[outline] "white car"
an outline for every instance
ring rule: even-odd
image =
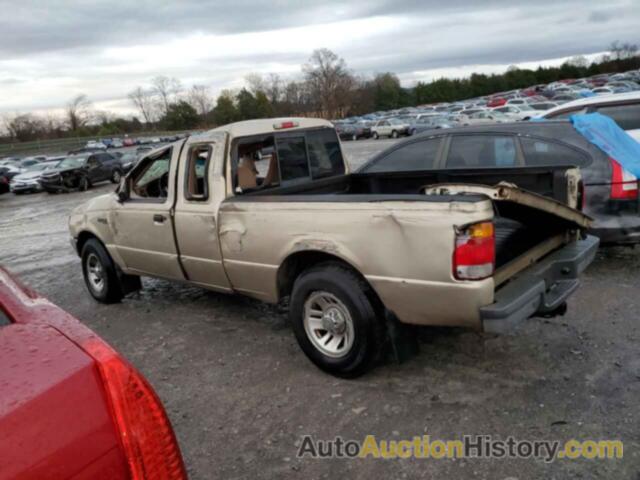
[[[500,112],[488,111],[480,111],[482,112],[477,112],[470,115],[460,115],[459,122],[462,126],[489,124],[502,123],[510,121],[510,118],[506,116]]]
[[[550,119],[565,119],[574,114],[591,113],[597,112],[610,117],[623,129],[636,140],[640,141],[640,91],[614,94],[608,95],[600,95],[576,100],[565,103],[544,113],[543,118]]]
[[[528,119],[534,116],[540,115],[540,112],[535,110],[527,105],[518,106],[510,105],[505,105],[500,107],[496,107],[492,109],[492,112],[499,112],[513,120],[518,121]]]
[[[410,125],[395,118],[390,118],[377,121],[374,126],[371,127],[372,137],[375,139],[385,136],[393,138],[397,138],[402,135],[408,135]]]
[[[510,105],[520,107],[526,107],[528,104],[528,99],[524,98],[512,98],[507,101],[505,105]]]
[[[99,141],[91,140],[86,143],[85,148],[88,149],[102,149],[106,150],[107,146],[103,143]]]

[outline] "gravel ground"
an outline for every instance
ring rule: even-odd
[[[176,430],[191,479],[236,478],[356,478],[613,479],[640,479],[640,415],[637,404],[640,397],[640,332],[638,325],[640,253],[631,249],[604,249],[584,276],[581,288],[571,299],[567,316],[551,319],[532,319],[510,335],[490,336],[464,330],[425,328],[420,333],[421,353],[400,366],[389,361],[363,378],[346,382],[323,374],[304,357],[287,325],[284,311],[238,296],[226,296],[183,285],[144,278],[142,291],[111,307],[95,303],[84,289],[79,260],[69,247],[66,220],[71,208],[91,197],[114,189],[109,183],[82,194],[0,196],[0,261],[29,285],[81,319],[125,355],[149,378],[164,402]],[[440,439],[457,439],[463,434],[526,439],[622,439],[626,445],[623,460],[559,460],[550,464],[537,460],[449,460],[297,459],[296,454],[303,434],[322,439],[342,438],[361,440],[367,433],[394,440],[427,434]],[[391,141],[362,141],[345,143],[345,149],[353,166]]]

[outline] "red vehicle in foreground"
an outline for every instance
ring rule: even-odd
[[[61,479],[88,480],[151,479],[182,480],[187,478],[181,454],[172,428],[161,402],[145,378],[98,336],[72,316],[42,297],[19,284],[4,269],[0,268],[0,391],[0,479]]]

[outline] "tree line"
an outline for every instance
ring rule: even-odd
[[[637,45],[615,41],[609,46],[608,53],[592,63],[583,56],[575,56],[558,67],[539,67],[534,70],[509,67],[505,73],[490,75],[475,73],[465,78],[442,78],[427,82],[419,82],[411,88],[403,87],[397,75],[391,72],[382,72],[371,77],[359,76],[349,69],[344,59],[328,49],[320,49],[313,52],[306,63],[302,65],[300,77],[286,80],[276,73],[266,75],[252,74],[245,77],[245,86],[238,90],[224,90],[214,99],[208,86],[199,83],[185,89],[179,79],[165,76],[154,77],[147,86],[137,86],[128,93],[128,100],[137,113],[133,118],[122,118],[108,112],[95,111],[86,95],[75,96],[66,106],[63,116],[23,114],[5,118],[5,127],[9,134],[5,141],[27,141],[37,139],[92,135],[109,136],[148,129],[181,130],[212,127],[241,120],[279,116],[309,116],[333,119],[432,103],[456,101],[571,78],[580,78],[602,73],[611,73],[640,68],[640,58]]]

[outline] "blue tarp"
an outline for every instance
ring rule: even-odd
[[[575,129],[591,143],[597,146],[611,157],[621,164],[623,168],[640,178],[640,143],[630,136],[609,117],[598,113],[574,115],[569,117]]]

